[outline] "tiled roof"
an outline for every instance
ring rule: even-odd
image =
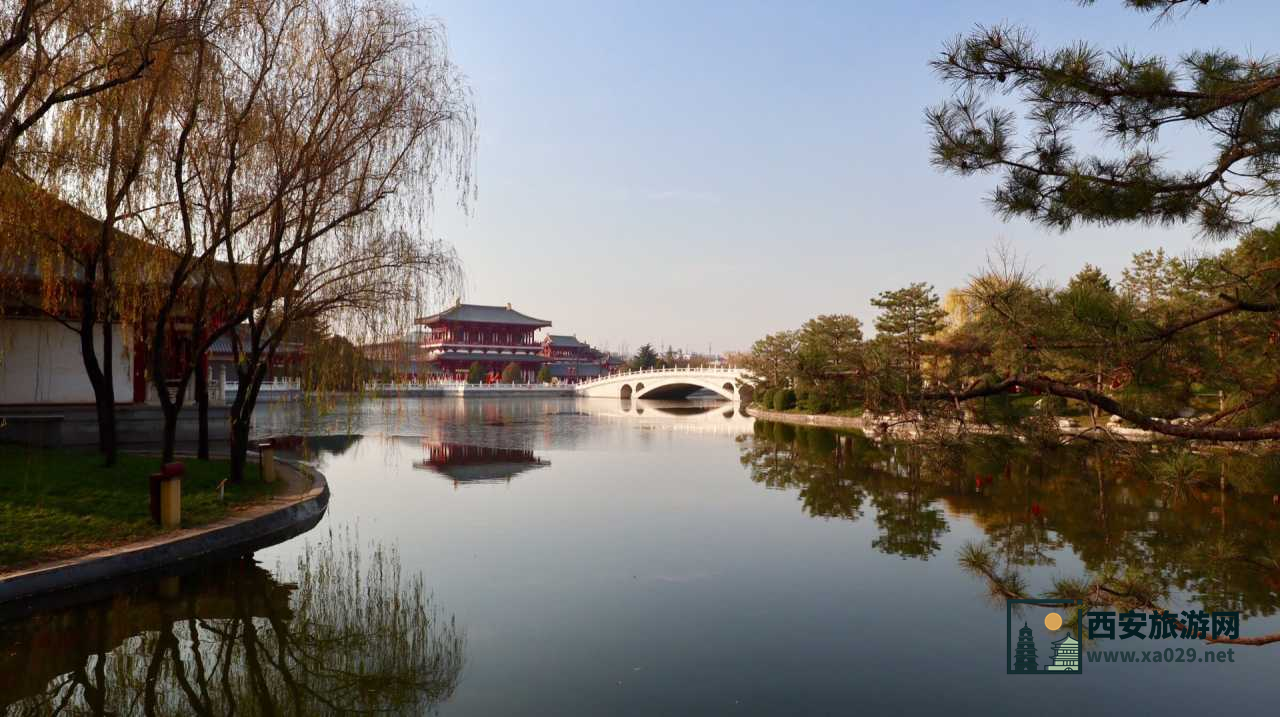
[[[549,340],[551,345],[555,347],[568,348],[589,348],[589,345],[579,340],[576,336],[558,335],[548,335],[547,339]]]
[[[464,304],[458,303],[446,310],[431,316],[418,318],[415,323],[422,325],[429,325],[443,320],[464,322],[506,324],[540,327],[551,326],[551,322],[531,317],[514,310],[509,306],[495,306]]]
[[[233,340],[229,333],[224,333],[213,341],[208,350],[210,354],[215,356],[230,355],[234,353],[234,347]],[[282,341],[278,351],[284,354],[302,352],[303,343],[299,341]],[[234,329],[241,336],[242,346],[247,346],[250,340],[249,327],[244,324],[240,324]],[[270,340],[268,335],[264,340]]]

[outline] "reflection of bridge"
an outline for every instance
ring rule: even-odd
[[[622,398],[674,399],[685,398],[698,390],[709,390],[730,401],[738,401],[750,397],[742,395],[747,389],[738,382],[747,374],[741,368],[673,368],[631,371],[612,374],[576,385],[576,392],[580,396],[617,399]]]

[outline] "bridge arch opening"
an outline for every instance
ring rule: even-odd
[[[636,390],[636,398],[669,400],[684,399],[700,391],[711,392],[715,393],[717,398],[725,400],[733,400],[731,391],[727,396],[721,393],[721,389],[714,383],[707,385],[702,383],[688,382],[672,382],[653,387],[642,394],[639,386]]]
[[[633,390],[630,384],[623,384],[620,390],[620,398],[624,400],[628,400],[632,398]]]

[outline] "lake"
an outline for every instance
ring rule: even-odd
[[[257,421],[259,433],[292,436],[292,456],[318,466],[333,490],[328,514],[315,530],[245,559],[218,562],[181,575],[138,581],[79,605],[40,612],[0,625],[0,714],[95,713],[127,714],[392,712],[456,715],[693,714],[1110,714],[1256,711],[1273,701],[1280,646],[1233,646],[1232,662],[1083,663],[1081,674],[1008,675],[1011,634],[1028,624],[1042,665],[1074,624],[1049,632],[1044,605],[1006,605],[1007,597],[1108,596],[1118,604],[1238,613],[1240,636],[1280,632],[1279,467],[1275,459],[1079,445],[1059,449],[988,438],[965,446],[879,444],[860,435],[758,422],[726,403],[514,398],[371,400],[322,412],[296,406],[266,406]],[[1168,638],[1084,640],[1084,656],[1108,650],[1226,652],[1227,647]]]

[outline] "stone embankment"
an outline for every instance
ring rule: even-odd
[[[753,405],[746,408],[748,414],[759,419],[797,425],[861,431],[871,436],[884,436],[908,440],[919,437],[920,432],[916,422],[905,416],[865,414],[856,417],[774,411]],[[1058,421],[1058,432],[1065,437],[1089,437],[1095,435],[1099,438],[1137,442],[1148,442],[1173,439],[1163,435],[1125,425],[1118,419],[1100,423],[1095,427],[1086,421],[1061,417]],[[953,422],[948,428],[957,431],[963,428],[968,434],[991,435],[1002,433],[1000,429],[983,425],[971,424],[963,425]]]

